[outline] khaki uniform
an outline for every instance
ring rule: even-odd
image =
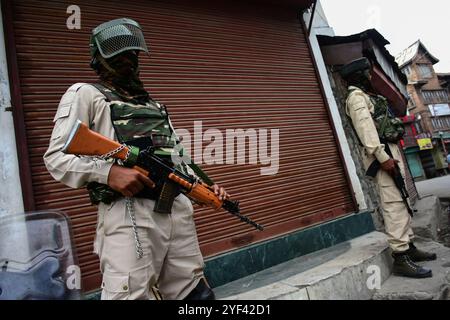
[[[409,250],[409,242],[413,240],[414,235],[411,226],[411,218],[403,201],[401,195],[394,182],[387,172],[380,170],[375,179],[381,199],[381,204],[388,240],[391,247],[394,252],[403,252]],[[390,159],[389,155],[385,152],[384,145],[380,141],[372,116],[374,112],[374,107],[368,95],[358,88],[352,86],[348,88],[351,92],[347,100],[346,107],[346,113],[352,119],[353,125],[362,144],[363,163],[366,171],[375,159],[382,163]],[[389,143],[394,159],[400,161],[399,165],[403,176],[405,176],[405,169],[403,159],[397,145]]]
[[[183,299],[194,289],[203,276],[204,261],[200,251],[193,216],[193,208],[189,199],[181,194],[175,199],[171,214],[161,214],[153,212],[154,200],[133,198],[138,235],[144,252],[143,258],[137,259],[135,240],[131,220],[127,211],[124,197],[109,205],[100,203],[98,210],[98,219],[94,251],[99,255],[101,271],[103,275],[102,288],[102,299],[150,299],[154,297],[152,287],[157,285],[161,294],[164,299]],[[73,188],[83,187],[89,182],[107,183],[109,171],[113,162],[64,154],[60,151],[77,119],[89,125],[91,129],[111,139],[117,140],[111,120],[109,103],[105,101],[104,95],[92,86],[85,84],[76,84],[69,88],[62,98],[54,120],[55,124],[48,149],[43,158],[48,170],[55,179]]]

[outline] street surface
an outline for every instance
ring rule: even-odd
[[[421,198],[429,195],[435,195],[441,198],[450,198],[450,175],[447,176],[433,179],[419,182],[416,183],[417,189]]]

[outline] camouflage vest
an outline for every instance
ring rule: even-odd
[[[173,149],[178,142],[172,128],[167,111],[165,106],[151,99],[143,105],[133,101],[126,101],[115,92],[107,88],[100,84],[91,84],[95,87],[103,94],[108,102],[110,102],[111,119],[118,141],[122,143],[136,146],[142,149],[152,145],[156,148],[155,154],[159,156],[170,160]],[[102,202],[109,204],[122,196],[121,194],[115,191],[106,185],[94,182],[90,182],[87,187],[92,203],[95,204]],[[176,165],[177,169],[187,173],[186,167],[182,165]],[[152,194],[144,197],[155,199],[157,195]]]
[[[136,140],[144,140],[149,139],[148,144],[156,147],[155,153],[162,156],[170,156],[174,147],[177,143],[175,136],[172,131],[166,107],[154,101],[148,101],[145,105],[139,104],[133,104],[129,102],[124,102],[116,100],[111,102],[110,106],[111,112],[111,120],[117,137],[120,142],[127,144]]]
[[[387,100],[383,97],[378,95],[379,96],[370,96],[371,101],[374,106],[374,113],[372,116],[374,120],[379,136],[382,141],[386,141],[392,143],[398,143],[403,137],[405,133],[405,128],[402,120],[394,116],[391,112],[389,108]]]

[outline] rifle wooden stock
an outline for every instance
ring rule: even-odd
[[[80,121],[77,121],[69,136],[68,140],[62,150],[65,153],[70,154],[92,156],[100,156],[105,154],[120,147],[120,143],[112,140],[96,132],[89,129],[85,124]],[[215,209],[219,209],[222,207],[223,203],[207,185],[200,183],[192,184],[172,173],[169,178],[180,185],[188,191],[186,194],[198,203],[207,205]],[[130,148],[126,147],[123,150],[111,156],[111,157],[125,161]],[[149,172],[142,168],[135,165],[133,168],[143,174],[149,177]]]
[[[200,182],[195,184],[192,184],[179,177],[174,174],[170,174],[168,178],[177,183],[183,187],[187,190],[191,190],[186,194],[193,199],[198,203],[207,205],[217,210],[221,208],[224,202],[220,200],[217,196],[210,188],[210,187],[205,184]]]
[[[85,124],[78,120],[74,126],[65,145],[62,150],[63,153],[69,154],[89,156],[101,156],[120,147],[120,143],[110,139],[88,128]],[[130,148],[125,146],[123,150],[111,156],[113,158],[125,161]],[[145,175],[148,176],[149,172],[144,169],[136,166],[132,168]]]

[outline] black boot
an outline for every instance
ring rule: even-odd
[[[432,277],[432,271],[424,268],[414,263],[410,258],[407,252],[401,253],[393,253],[394,262],[393,267],[393,275],[414,278],[427,278]]]
[[[205,279],[202,278],[196,287],[189,293],[187,297],[182,300],[215,300],[215,295],[214,293],[206,282]]]
[[[437,255],[435,253],[431,253],[419,250],[413,243],[409,244],[410,249],[407,251],[408,255],[413,262],[432,261],[436,260],[437,259]]]

